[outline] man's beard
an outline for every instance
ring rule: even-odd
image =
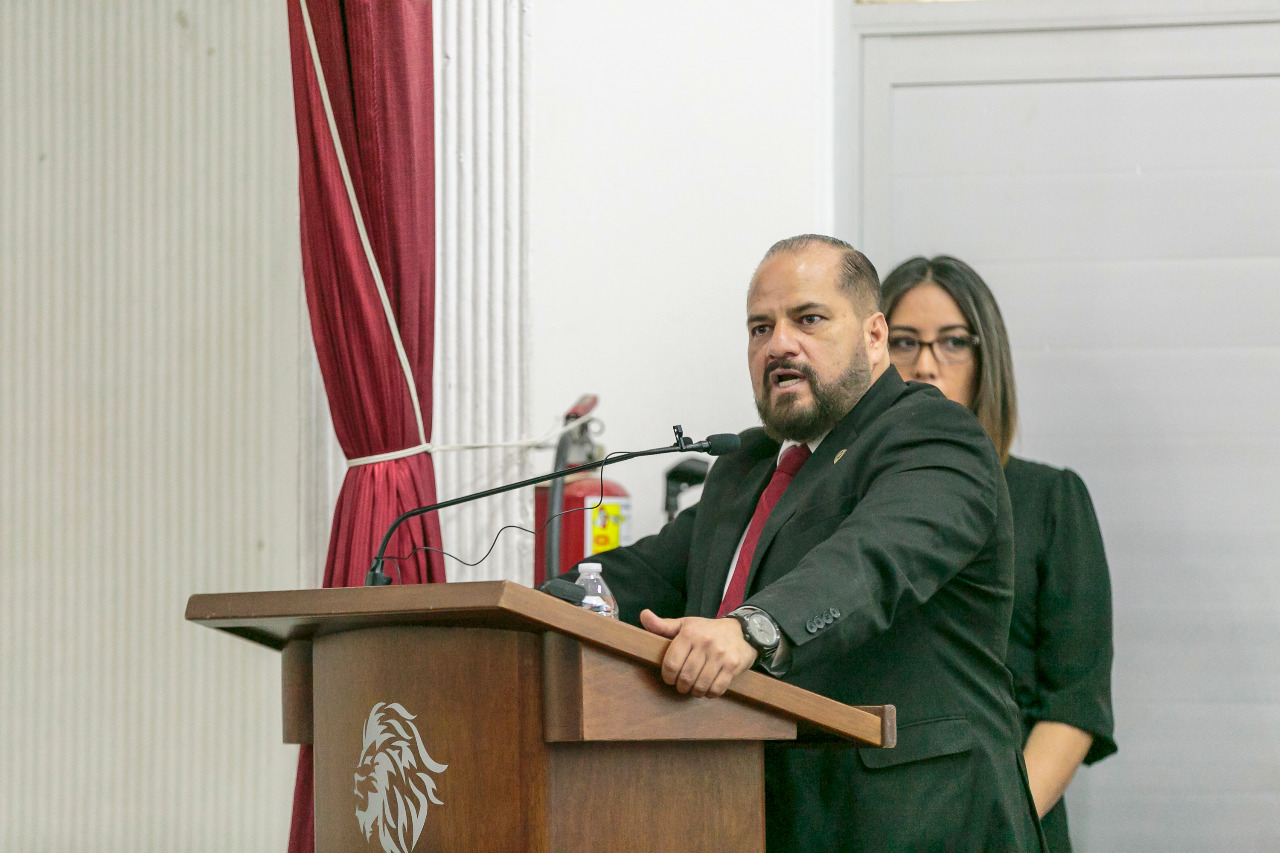
[[[801,443],[806,443],[825,435],[847,414],[864,394],[871,384],[871,373],[865,348],[859,347],[843,374],[827,384],[819,384],[811,366],[783,360],[766,365],[762,393],[756,396],[756,407],[767,435],[776,441],[792,440]],[[785,395],[776,402],[771,393],[770,375],[777,369],[793,370],[804,375],[811,391],[812,399],[807,405],[796,402],[791,395]]]

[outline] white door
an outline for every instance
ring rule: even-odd
[[[954,254],[975,266],[996,292],[1011,332],[1023,424],[1014,453],[1080,471],[1096,502],[1111,565],[1115,610],[1117,755],[1080,773],[1068,796],[1074,842],[1088,851],[1280,850],[1280,551],[1280,104],[1280,5],[1226,12],[1227,3],[1169,3],[1177,14],[1079,15],[1014,0],[1003,3],[944,4],[947,9],[847,13],[837,45],[837,67],[845,67],[843,102],[859,112],[837,119],[837,220],[885,273],[910,255]]]

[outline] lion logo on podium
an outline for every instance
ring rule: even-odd
[[[355,791],[358,801],[356,817],[367,841],[376,829],[384,853],[411,853],[418,841],[425,823],[429,802],[444,805],[436,794],[436,782],[428,772],[438,774],[446,770],[447,766],[433,761],[421,743],[419,732],[413,722],[416,717],[399,704],[379,702],[374,706],[363,728],[363,747],[355,776]]]

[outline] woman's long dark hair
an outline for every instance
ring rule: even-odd
[[[980,339],[977,348],[977,387],[970,407],[992,439],[1003,463],[1007,462],[1017,423],[1016,392],[1011,354],[1005,324],[993,294],[975,270],[957,258],[941,255],[930,259],[915,257],[899,265],[885,278],[881,287],[881,310],[890,322],[894,307],[902,296],[919,284],[932,283],[944,289],[956,303],[973,333]]]

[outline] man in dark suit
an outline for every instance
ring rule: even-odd
[[[699,502],[652,537],[596,557],[626,619],[670,639],[662,676],[681,692],[718,697],[738,674],[755,665],[784,680],[849,704],[896,704],[899,745],[889,750],[774,745],[766,751],[766,829],[771,851],[1039,851],[1042,841],[1021,760],[1010,676],[1003,664],[1012,607],[1012,521],[998,454],[975,417],[930,386],[904,383],[887,359],[887,324],[878,309],[878,278],[865,256],[838,240],[806,234],[774,245],[760,264],[748,289],[748,357],[753,389],[764,428],[743,432],[741,449],[716,461]]]

